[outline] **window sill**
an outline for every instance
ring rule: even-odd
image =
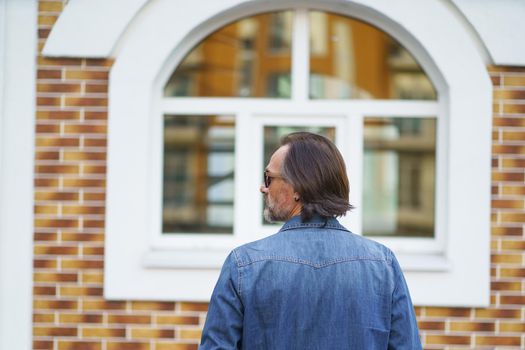
[[[231,250],[223,249],[189,249],[185,250],[179,249],[175,249],[171,250],[151,250],[144,254],[142,258],[142,267],[149,269],[220,269],[222,266],[227,256]]]
[[[142,260],[142,267],[149,269],[220,269],[230,251],[227,249],[192,249],[190,250],[174,249],[172,250],[151,250],[144,254]],[[403,254],[399,253],[395,255],[404,271],[419,272],[445,272],[451,270],[451,265],[448,259],[444,255],[430,254]]]

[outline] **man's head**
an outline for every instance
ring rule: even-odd
[[[260,190],[265,196],[265,203],[264,216],[266,220],[270,222],[281,221],[285,221],[292,217],[301,213],[302,206],[299,200],[299,194],[294,191],[293,187],[285,178],[282,173],[283,163],[289,148],[288,146],[282,146],[274,152],[265,170],[265,182]]]
[[[303,220],[307,220],[316,214],[325,217],[335,217],[345,215],[352,207],[348,201],[349,187],[344,160],[335,145],[325,137],[307,132],[297,132],[285,136],[281,141],[281,146],[274,154],[266,170],[266,175],[271,177],[270,185],[260,188],[266,196],[265,218],[275,221],[284,221],[295,215],[301,214]],[[272,188],[275,180],[276,186]]]

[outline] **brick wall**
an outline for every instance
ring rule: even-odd
[[[35,188],[34,280],[33,349],[118,350],[140,349],[145,350],[196,350],[208,305],[198,303],[127,301],[107,301],[103,299],[104,229],[106,166],[108,73],[113,63],[108,60],[72,59],[51,59],[38,57]],[[491,306],[486,309],[417,307],[417,313],[425,349],[505,348],[514,349],[525,348],[525,243],[523,230],[525,221],[525,68],[489,67],[494,86],[492,215],[491,288]],[[40,50],[63,6],[63,1],[40,0],[39,5],[39,44]]]

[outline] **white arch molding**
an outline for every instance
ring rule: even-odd
[[[107,298],[207,300],[219,271],[207,265],[197,266],[180,265],[177,269],[145,268],[139,261],[148,250],[152,216],[159,214],[151,209],[158,207],[158,199],[151,195],[161,179],[151,178],[152,150],[156,146],[151,136],[154,123],[150,117],[159,115],[159,106],[154,103],[166,76],[189,48],[208,33],[235,19],[260,12],[285,8],[307,6],[352,16],[371,23],[393,36],[415,55],[437,87],[445,118],[440,120],[440,127],[446,128],[447,139],[441,150],[446,158],[446,184],[438,194],[446,201],[446,210],[439,219],[447,235],[446,246],[442,256],[429,256],[428,271],[405,271],[416,305],[484,306],[489,304],[489,261],[491,114],[492,87],[485,66],[484,59],[475,42],[449,7],[437,0],[418,2],[403,0],[395,2],[371,1],[268,1],[208,0],[182,4],[168,0],[156,0],[147,4],[142,0],[136,0],[133,4],[138,11],[129,24],[115,26],[111,35],[113,44],[104,39],[98,47],[95,41],[88,42],[84,51],[69,50],[80,56],[114,56],[115,62],[110,74],[107,209],[106,232],[105,294]],[[58,45],[52,33],[44,53],[53,55]],[[446,267],[432,268],[432,260],[446,259]],[[476,124],[476,133],[469,133],[468,143],[464,136]],[[198,256],[199,252],[191,251],[179,256]],[[160,265],[168,254],[159,255]],[[203,259],[214,254],[201,252]],[[133,202],[127,198],[133,188]],[[401,260],[411,258],[399,252]],[[122,35],[113,35],[121,29]],[[104,23],[98,23],[104,29]]]

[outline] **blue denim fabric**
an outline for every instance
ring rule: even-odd
[[[389,249],[375,242],[349,232],[334,219],[325,220],[318,218],[302,223],[300,217],[292,217],[276,234],[261,240],[247,244],[233,250],[226,260],[212,296],[199,350],[218,349],[274,350],[341,349],[372,350],[377,349],[421,349],[416,320],[408,289],[396,258]]]

